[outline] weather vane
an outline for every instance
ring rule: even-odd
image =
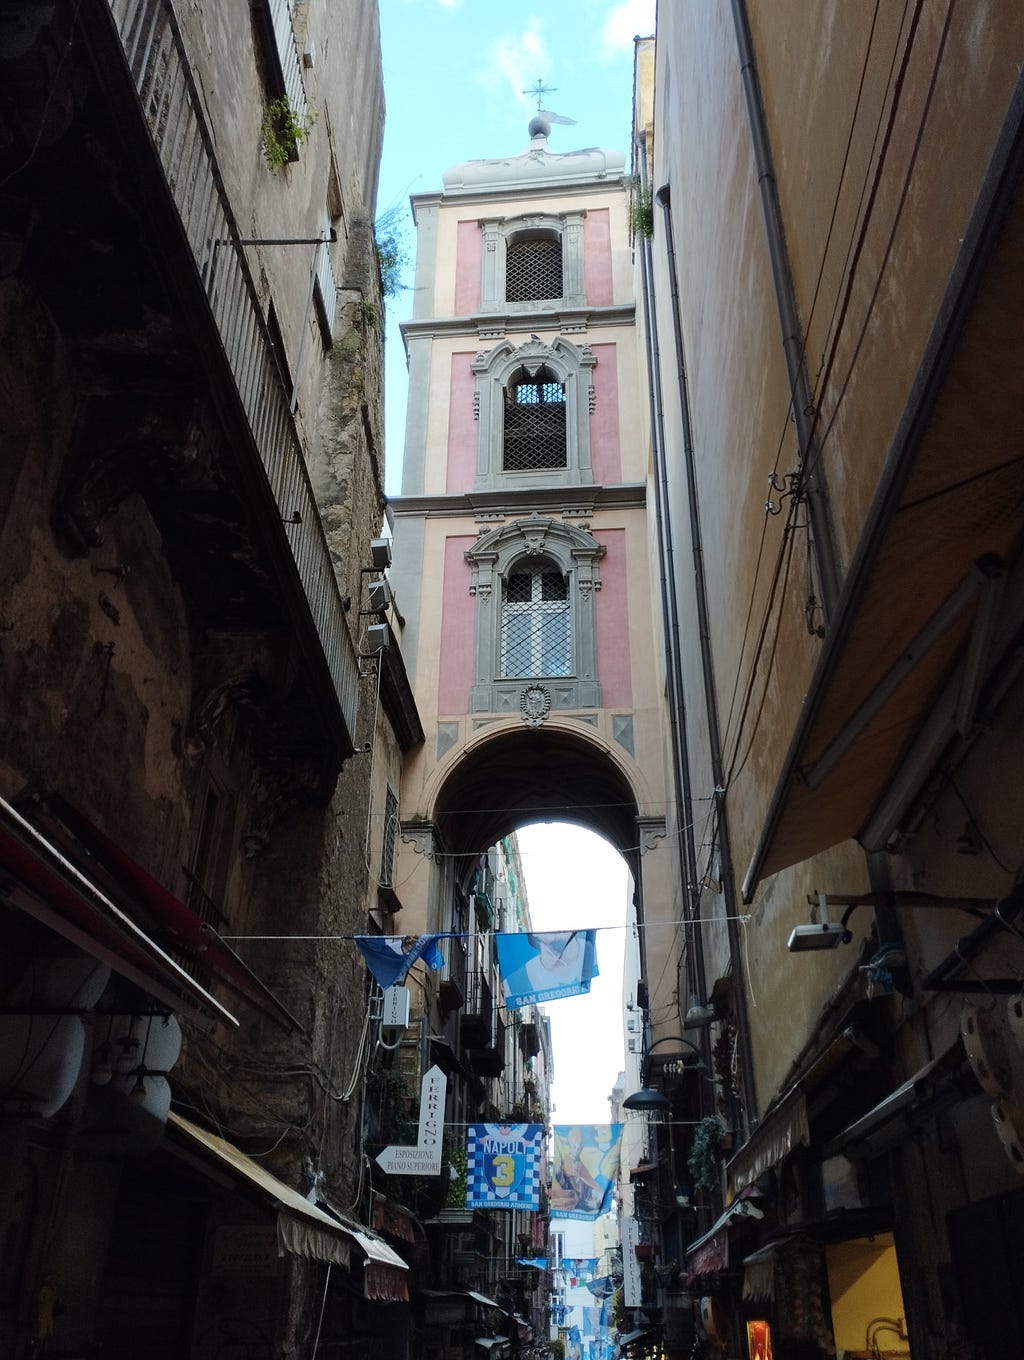
[[[547,119],[549,122],[568,125],[575,125],[576,120],[540,107],[545,95],[556,92],[558,87],[549,87],[539,78],[533,86],[522,91],[523,94],[535,98],[537,102],[537,114]]]
[[[557,87],[547,87],[542,80],[538,79],[534,86],[522,91],[523,94],[536,98],[537,104],[537,112],[540,113],[542,100],[545,95],[553,92],[557,92]]]

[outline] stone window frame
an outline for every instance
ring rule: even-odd
[[[584,282],[583,211],[573,211],[557,214],[534,212],[510,219],[502,218],[481,219],[479,224],[482,233],[481,312],[503,311],[510,314],[568,307],[581,308],[585,305]],[[544,236],[557,237],[562,243],[562,294],[561,298],[512,302],[506,300],[506,269],[508,244],[520,236]]]
[[[590,417],[594,404],[593,369],[597,361],[588,345],[577,346],[559,335],[550,345],[534,336],[517,347],[506,339],[492,350],[479,352],[470,367],[477,383],[474,401],[478,435],[476,490],[514,489],[520,490],[571,485],[592,485],[593,479],[590,439]],[[565,389],[566,465],[558,468],[505,471],[503,467],[504,395],[510,384],[524,373],[532,377],[544,369],[550,370]]]
[[[470,593],[476,600],[474,635],[474,681],[470,698],[471,713],[520,714],[526,690],[539,687],[547,693],[552,711],[600,707],[600,688],[596,672],[595,595],[601,587],[599,564],[607,549],[585,529],[535,512],[529,518],[513,520],[481,535],[464,557],[472,572]],[[505,584],[514,570],[541,564],[550,564],[562,572],[568,582],[575,672],[571,677],[501,677],[501,618]]]

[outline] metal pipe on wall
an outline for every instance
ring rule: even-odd
[[[822,463],[817,454],[813,431],[814,401],[809,384],[804,356],[803,332],[798,312],[782,213],[745,0],[731,0],[741,75],[750,127],[780,327],[791,394],[791,405],[797,433],[800,466],[808,470],[805,485],[825,626],[833,616],[839,595],[841,582],[829,509],[827,484]]]
[[[744,1111],[749,1128],[756,1121],[758,1112],[746,992],[743,983],[743,957],[738,922],[739,908],[734,876],[727,810],[724,766],[715,685],[693,437],[690,410],[670,194],[667,184],[656,195],[663,213],[677,373],[690,532],[692,547],[695,600],[698,617],[698,638],[702,672],[709,748],[718,814],[718,841],[731,966],[735,981],[734,992]]]

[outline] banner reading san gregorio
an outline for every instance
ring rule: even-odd
[[[507,1008],[515,1009],[523,1005],[588,994],[591,980],[598,975],[596,956],[596,929],[588,930],[520,933],[501,932],[494,934]]]
[[[468,1128],[466,1207],[539,1210],[539,1205],[542,1125],[528,1124],[471,1124]]]
[[[614,1189],[619,1170],[622,1124],[597,1125],[555,1126],[552,1164],[553,1170],[549,1197],[551,1218],[593,1219],[612,1209]]]

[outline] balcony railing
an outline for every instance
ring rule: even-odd
[[[295,567],[324,655],[340,710],[349,734],[355,730],[359,683],[358,663],[348,630],[324,530],[290,408],[290,395],[276,360],[259,298],[213,150],[213,145],[173,11],[166,0],[107,0],[150,138],[181,220],[256,448],[283,522]]]
[[[495,1030],[495,1002],[488,975],[479,969],[467,972],[465,980],[464,1003],[460,1017],[460,1024],[463,1046],[469,1048],[488,1048],[493,1046]]]

